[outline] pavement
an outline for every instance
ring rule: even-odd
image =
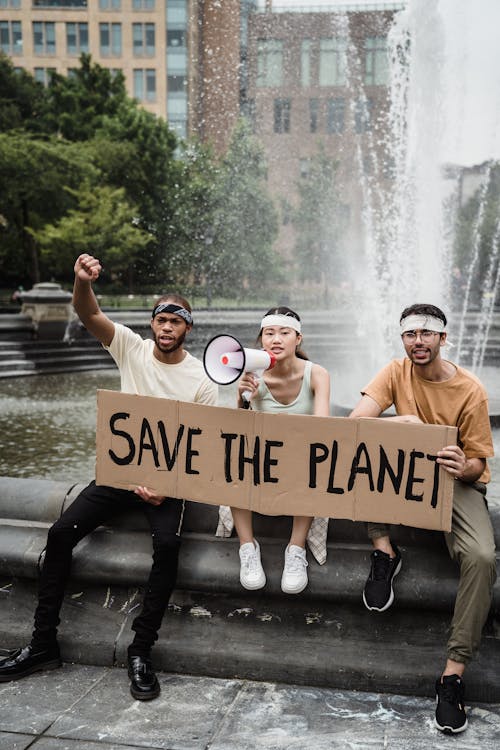
[[[34,674],[24,680],[0,684],[0,750],[136,750],[140,748],[179,750],[370,750],[393,748],[400,750],[478,750],[497,750],[500,745],[500,704],[468,704],[469,727],[463,734],[453,736],[443,735],[433,725],[434,703],[432,699],[231,679],[222,679],[167,673],[158,673],[162,691],[159,698],[149,702],[137,702],[130,697],[126,670],[122,668],[66,664],[59,670]]]

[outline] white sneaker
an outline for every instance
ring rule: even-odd
[[[285,551],[285,562],[281,582],[282,591],[286,593],[297,594],[304,590],[308,583],[307,569],[308,563],[306,557],[306,550],[301,547],[294,545],[289,545]]]
[[[254,542],[246,543],[240,546],[239,552],[240,558],[240,582],[243,587],[248,590],[256,590],[265,586],[266,582],[266,577],[261,563],[260,552],[260,546],[255,539]]]

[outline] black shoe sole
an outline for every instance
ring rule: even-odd
[[[447,726],[441,726],[435,719],[435,725],[437,729],[447,735],[457,734],[462,732],[466,730],[468,723],[467,718],[465,722],[461,727],[454,728]]]
[[[160,695],[161,691],[160,687],[157,689],[149,693],[145,693],[141,691],[135,691],[131,685],[130,688],[130,692],[133,698],[140,701],[146,701],[156,699]]]
[[[15,681],[23,678],[38,671],[53,670],[62,667],[62,662],[59,658],[54,660],[29,667],[20,672],[7,675],[0,675],[0,683],[5,682]]]

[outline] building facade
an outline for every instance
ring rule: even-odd
[[[93,61],[113,71],[122,71],[125,77],[127,92],[151,112],[168,119],[172,127],[183,136],[189,131],[188,77],[188,43],[191,7],[189,0],[81,0],[0,0],[0,50],[10,57],[16,67],[22,67],[33,73],[36,79],[44,83],[48,82],[51,70],[69,76],[78,65],[81,53],[90,53]]]

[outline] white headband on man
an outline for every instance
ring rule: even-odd
[[[400,323],[401,328],[400,331],[402,334],[408,331],[421,330],[426,330],[441,333],[446,331],[446,327],[443,321],[436,317],[430,315],[418,314],[406,316]]]
[[[301,322],[294,317],[283,314],[273,314],[264,316],[261,322],[261,329],[267,327],[276,326],[290,328],[294,329],[296,332],[301,333]]]

